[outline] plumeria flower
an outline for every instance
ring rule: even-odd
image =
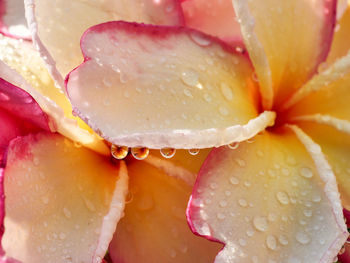
[[[347,209],[349,204],[349,120],[347,83],[349,72],[349,54],[340,57],[337,34],[330,54],[327,58],[333,37],[337,8],[343,12],[346,4],[330,0],[258,1],[253,0],[215,1],[173,1],[110,1],[60,1],[26,0],[25,4],[28,23],[34,42],[61,92],[57,100],[53,85],[32,85],[35,90],[41,89],[46,101],[39,104],[52,119],[57,131],[72,139],[79,138],[79,147],[56,135],[40,135],[17,139],[9,145],[5,174],[6,216],[3,243],[8,256],[27,262],[100,262],[109,243],[124,206],[125,188],[117,183],[129,173],[131,198],[109,248],[113,262],[209,262],[215,243],[198,243],[172,220],[184,214],[177,202],[186,203],[185,184],[169,187],[165,180],[176,180],[168,176],[158,177],[159,169],[190,182],[188,171],[167,161],[150,156],[145,162],[119,161],[117,168],[100,156],[96,166],[81,144],[105,154],[105,144],[98,135],[110,143],[116,159],[124,157],[128,146],[136,158],[142,159],[149,148],[158,149],[168,158],[177,149],[189,149],[192,154],[203,148],[218,147],[212,151],[200,170],[187,210],[188,221],[194,233],[224,244],[214,262],[332,262],[347,239],[348,233],[343,219],[342,204]],[[114,189],[102,176],[101,162],[120,173]],[[68,96],[72,105],[62,107],[65,119],[73,120],[74,133],[62,119],[52,102],[66,101],[64,94]],[[11,49],[5,62],[26,77],[25,69],[11,59]],[[72,109],[92,130],[75,117],[69,115]],[[25,200],[40,205],[38,210],[26,204]],[[109,202],[101,195],[111,188]],[[37,182],[49,175],[51,184]],[[247,51],[236,45],[243,38]],[[205,16],[203,11],[207,5],[213,10]],[[336,176],[342,196],[341,200],[337,189]],[[227,26],[216,32],[217,24]],[[7,39],[4,48],[8,48],[11,42]],[[189,28],[194,27],[214,36]],[[58,202],[48,207],[51,199]]]

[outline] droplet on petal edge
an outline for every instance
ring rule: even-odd
[[[149,153],[149,149],[145,147],[135,147],[131,149],[131,153],[134,158],[138,160],[143,160],[147,157]]]
[[[123,159],[127,156],[129,151],[128,147],[124,146],[122,146],[112,145],[111,148],[111,153],[113,157],[119,160]]]

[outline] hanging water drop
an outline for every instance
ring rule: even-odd
[[[197,155],[198,154],[200,150],[198,149],[194,149],[196,148],[188,150],[188,152],[192,155]]]
[[[135,147],[131,149],[131,153],[134,158],[138,160],[143,160],[147,157],[149,153],[149,149],[145,147]]]
[[[111,153],[114,158],[119,160],[123,159],[127,156],[128,152],[128,147],[124,146],[122,146],[112,145],[111,148]]]
[[[239,146],[239,142],[234,142],[230,144],[229,143],[228,147],[233,150],[237,149]]]
[[[175,154],[176,153],[176,149],[172,148],[164,148],[160,150],[161,155],[165,158],[172,158]]]

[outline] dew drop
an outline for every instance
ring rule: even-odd
[[[277,192],[276,197],[279,202],[284,205],[290,204],[289,203],[289,199],[288,195],[284,192]]]
[[[233,150],[237,149],[239,146],[239,142],[234,142],[230,144],[228,144],[228,147]]]
[[[188,150],[189,154],[193,155],[197,155],[198,154],[200,150],[198,149],[192,149]]]
[[[238,202],[241,207],[247,207],[248,205],[247,201],[244,199],[239,199]]]
[[[112,84],[110,80],[106,78],[103,78],[102,80],[103,84],[107,87],[112,87]]]
[[[304,167],[300,169],[300,175],[306,178],[311,178],[313,175],[313,173],[311,169],[307,167]]]
[[[190,36],[193,41],[197,44],[201,46],[207,46],[211,44],[211,39],[209,37],[202,34],[198,32],[191,32]]]
[[[64,207],[63,209],[63,213],[65,216],[65,217],[69,219],[69,217],[70,219],[72,215],[70,210],[68,208]]]
[[[217,216],[217,218],[221,220],[225,219],[225,215],[222,213],[218,213]]]
[[[212,97],[207,93],[206,93],[202,96],[204,96],[205,101],[209,103],[210,102],[212,101]]]
[[[190,97],[188,98],[193,98],[193,96],[190,90],[188,89],[184,89],[184,92],[185,96]]]
[[[241,246],[246,246],[247,242],[245,239],[239,239],[238,241]]]
[[[226,207],[227,205],[227,201],[223,200],[222,199],[219,203],[220,206],[222,207]]]
[[[111,153],[114,158],[120,160],[125,158],[128,154],[128,147],[124,146],[122,146],[112,145],[111,148]]]
[[[265,232],[266,231],[268,227],[268,223],[266,217],[256,216],[255,216],[253,220],[253,226],[258,230],[262,232]]]
[[[164,148],[160,150],[161,155],[165,158],[172,158],[175,154],[176,153],[176,149],[172,148]]]
[[[224,116],[227,116],[229,113],[228,109],[226,107],[222,106],[219,108],[219,110],[220,114]]]
[[[60,239],[63,240],[66,238],[66,234],[62,233],[60,233],[59,236]]]
[[[304,245],[309,243],[311,240],[311,238],[304,232],[298,232],[296,235],[296,240],[300,243]]]
[[[234,185],[238,185],[239,183],[239,179],[236,177],[232,177],[229,179],[231,184]]]
[[[145,147],[135,147],[131,149],[131,153],[134,158],[138,160],[143,160],[147,157],[149,153],[149,149]]]
[[[221,89],[221,91],[223,95],[225,98],[226,99],[230,101],[232,101],[233,97],[233,94],[231,88],[225,83],[221,83],[220,87]]]
[[[277,242],[275,237],[271,235],[268,235],[266,238],[266,244],[269,249],[274,250],[275,250],[277,246]]]
[[[198,79],[199,77],[197,72],[191,69],[185,70],[187,71],[182,72],[181,77],[182,81],[187,85],[192,86],[196,86],[198,83]]]

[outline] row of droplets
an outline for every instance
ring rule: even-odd
[[[112,145],[111,148],[111,153],[114,158],[120,160],[126,158],[129,153],[129,148],[126,146],[122,146]],[[133,157],[138,160],[144,160],[149,154],[149,148],[145,147],[132,147],[131,149],[130,147],[130,152]],[[173,158],[176,152],[176,149],[172,148],[164,148],[160,150],[161,155],[165,158]],[[196,155],[198,154],[200,150],[198,149],[189,149],[188,152],[192,155]]]

